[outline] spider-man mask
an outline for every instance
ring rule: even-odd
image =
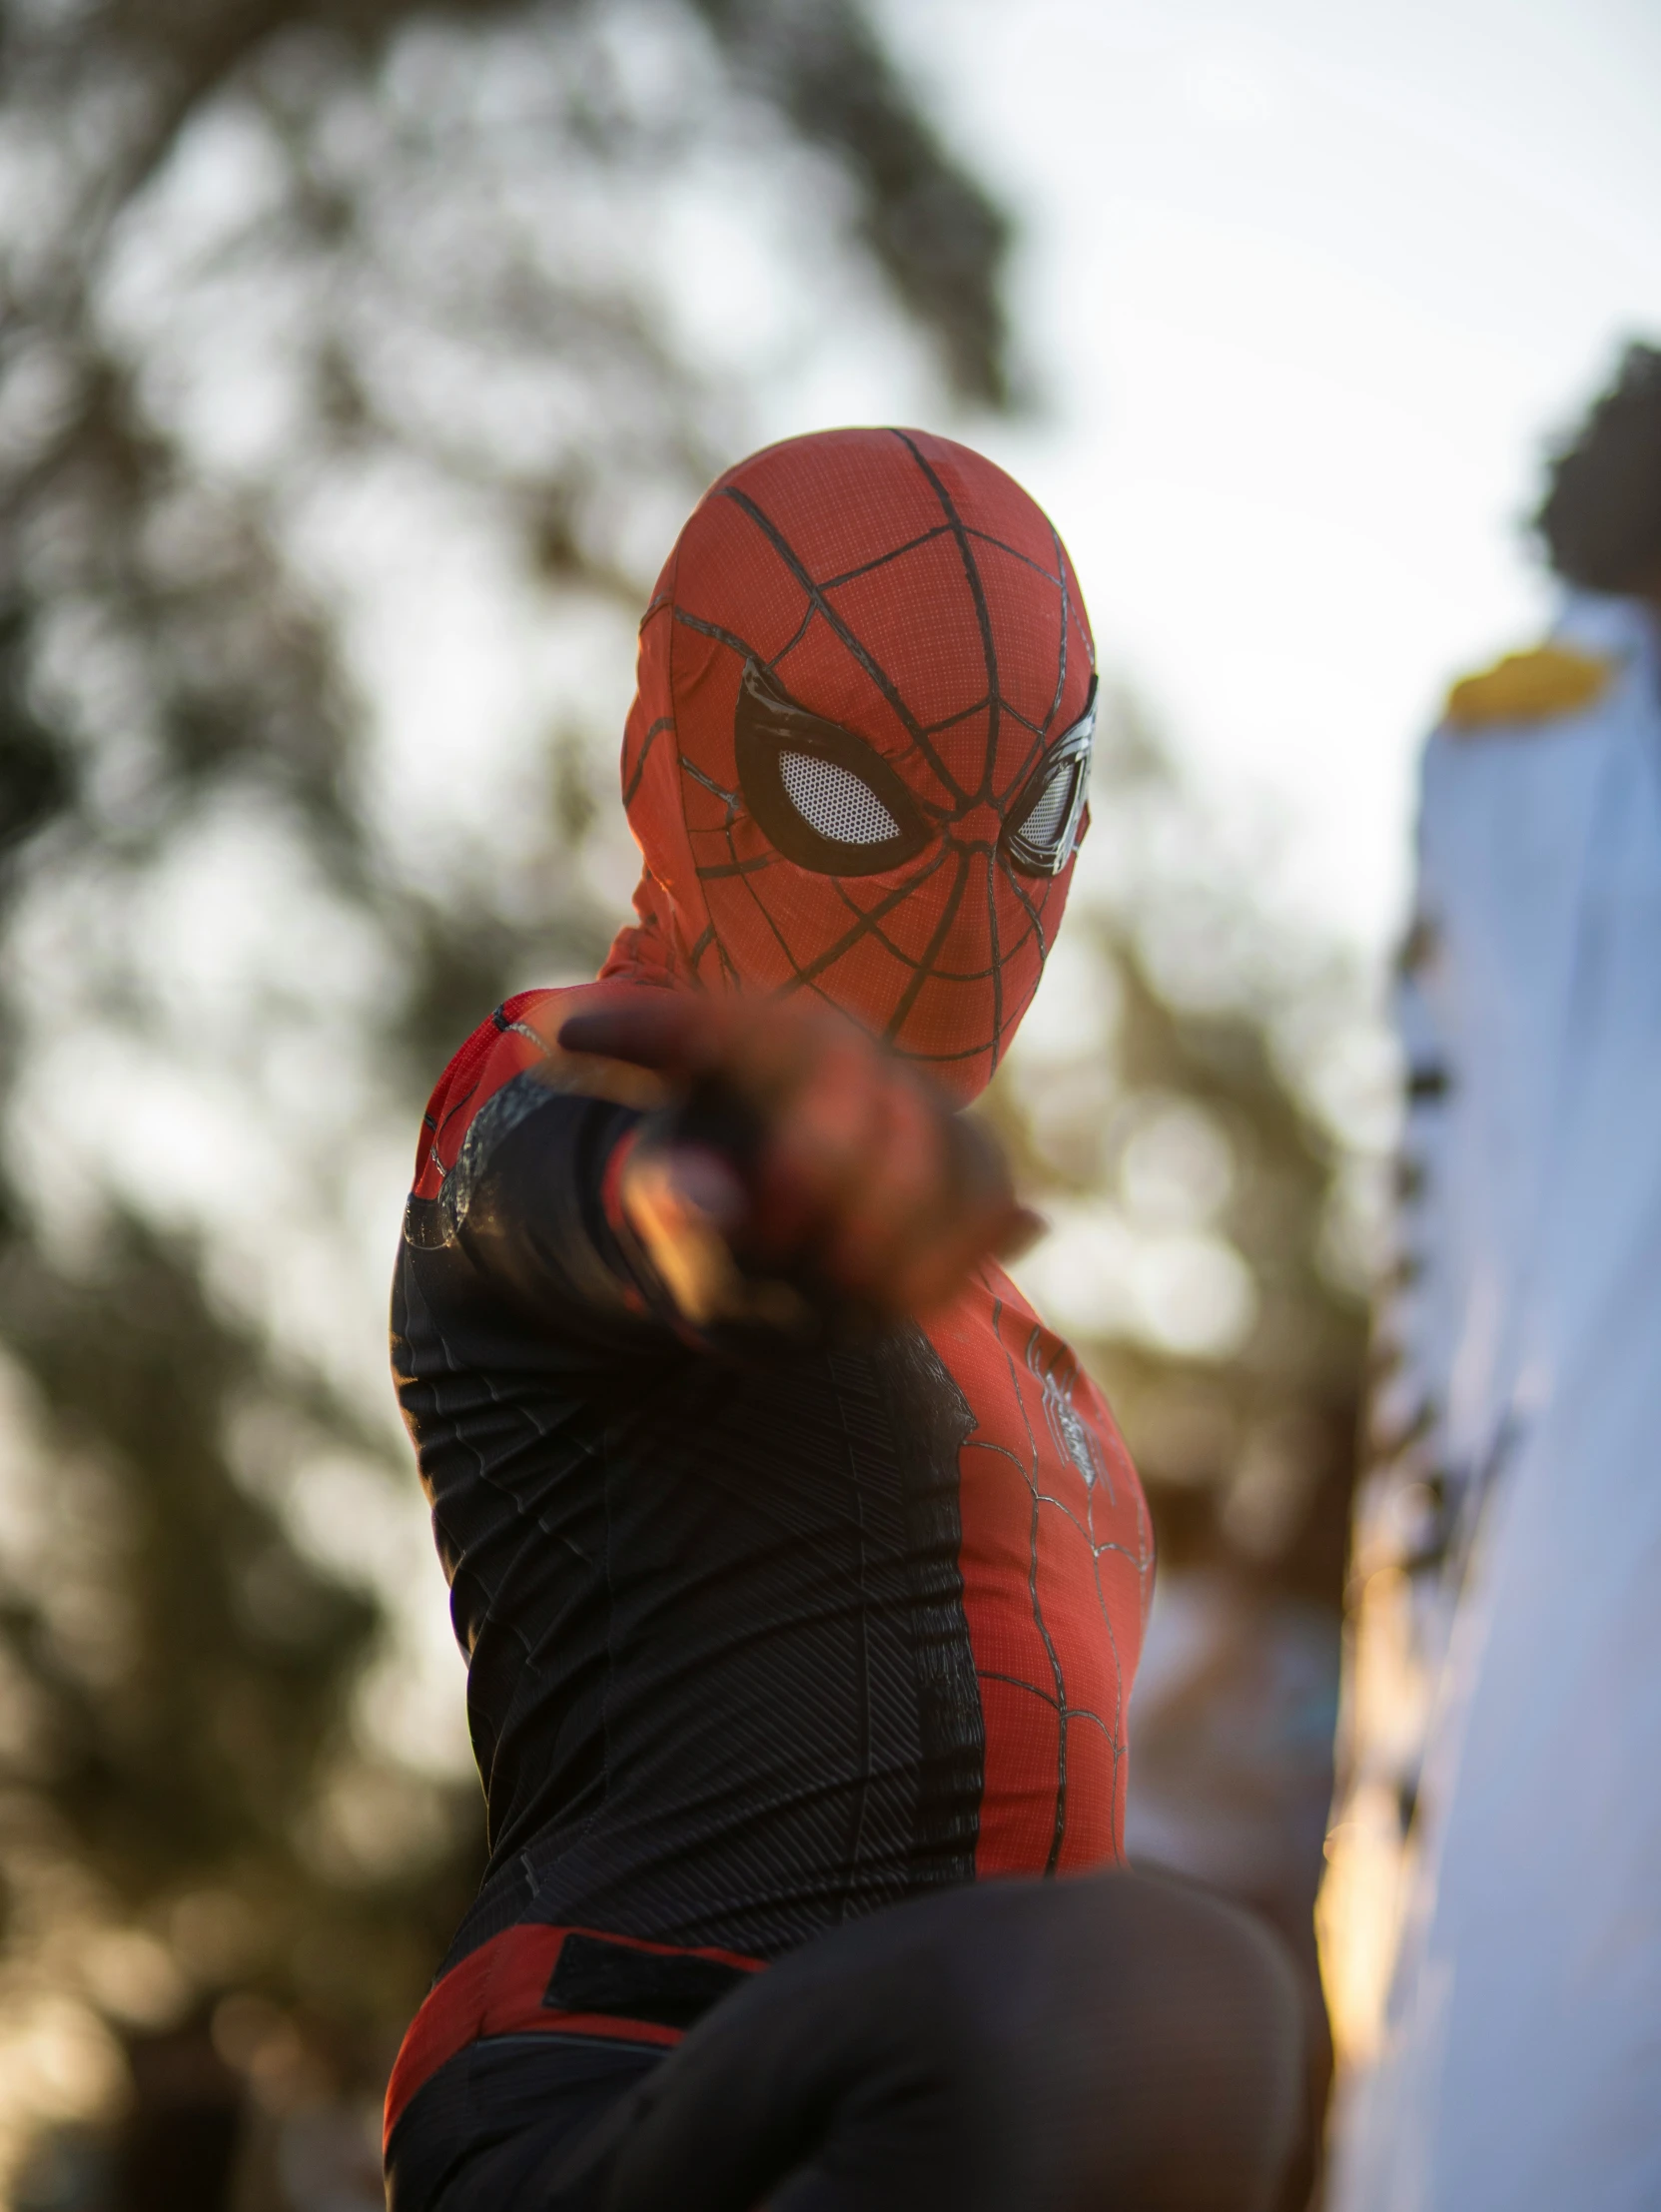
[[[898,429],[847,429],[801,437],[766,448],[719,478],[680,532],[641,626],[637,693],[623,743],[623,799],[646,865],[635,899],[639,925],[621,933],[604,970],[719,991],[810,992],[882,1036],[960,1099],[973,1098],[991,1078],[1033,996],[1065,905],[1083,827],[1095,685],[1091,634],[1068,554],[1044,513],[1009,476],[975,452],[943,438]]]

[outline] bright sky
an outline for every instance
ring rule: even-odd
[[[1661,9],[1651,0],[1273,0],[1222,7],[1189,0],[887,0],[891,37],[922,75],[956,140],[1022,214],[1026,243],[1015,286],[1023,345],[1049,399],[1047,420],[972,431],[1052,508],[1075,554],[1107,657],[1134,680],[1212,789],[1265,792],[1287,818],[1285,894],[1372,949],[1394,932],[1404,899],[1413,751],[1449,676],[1537,633],[1549,597],[1514,528],[1532,498],[1541,441],[1601,383],[1622,335],[1661,332]]]

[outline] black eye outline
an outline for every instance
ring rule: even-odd
[[[1000,843],[1009,865],[1021,875],[1053,879],[1064,871],[1076,849],[1080,823],[1088,795],[1089,767],[1096,720],[1097,677],[1093,674],[1083,714],[1046,752],[1011,809]],[[1024,837],[1023,827],[1050,789],[1058,773],[1069,771],[1073,780],[1066,813],[1054,840],[1041,845]]]
[[[900,777],[862,737],[794,703],[755,659],[746,664],[735,711],[734,738],[739,783],[751,816],[781,855],[814,873],[850,877],[881,873],[911,859],[926,846],[932,830]],[[783,783],[782,756],[792,751],[834,763],[863,782],[900,827],[896,836],[874,843],[850,843],[823,836],[799,811]]]

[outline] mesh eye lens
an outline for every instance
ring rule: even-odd
[[[1017,872],[1041,878],[1059,876],[1068,866],[1078,841],[1084,810],[1096,713],[1096,683],[1093,676],[1082,717],[1054,741],[1012,806],[1000,846],[1007,861]]]
[[[779,756],[780,776],[788,797],[813,830],[826,839],[843,844],[866,846],[885,844],[901,835],[901,827],[890,811],[862,779],[841,764],[809,753],[786,749]]]
[[[1037,849],[1054,850],[1066,828],[1071,810],[1076,771],[1072,763],[1064,763],[1051,777],[1021,824],[1023,839]]]

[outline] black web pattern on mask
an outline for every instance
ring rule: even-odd
[[[1135,1565],[1140,1585],[1142,1621],[1146,1624],[1153,1549],[1141,1499],[1137,1497],[1137,1548],[1098,1535],[1096,1515],[1099,1489],[1115,1504],[1111,1469],[1096,1455],[1094,1435],[1072,1410],[1072,1388],[1041,1363],[1042,1331],[1036,1323],[1029,1325],[1020,1365],[1005,1336],[1003,1300],[993,1295],[993,1324],[1026,1434],[1026,1455],[972,1434],[962,1448],[996,1453],[1016,1467],[1032,1498],[1028,1553],[1029,1593],[1034,1619],[1049,1662],[1050,1680],[1046,1685],[1004,1673],[984,1672],[982,1679],[997,1681],[1035,1697],[1057,1716],[1057,1771],[1054,1822],[1045,1872],[1057,1872],[1067,1828],[1069,1727],[1073,1722],[1086,1722],[1104,1736],[1112,1754],[1111,1805],[1117,1810],[1127,1749],[1125,1674],[1100,1569],[1103,1557],[1114,1553]],[[1064,1661],[1045,1618],[1039,1583],[1040,1533],[1045,1510],[1061,1514],[1090,1548],[1096,1601],[1114,1667],[1115,1705],[1112,1718],[1069,1698]],[[1042,1456],[1020,1380],[1021,1367],[1039,1383],[1054,1443],[1084,1477],[1086,1508],[1083,1520],[1069,1501],[1044,1488]]]
[[[1036,897],[999,851],[952,840],[951,824],[987,801],[1002,814],[1029,778],[1056,726],[1069,674],[1070,627],[1074,614],[1066,558],[1052,525],[1055,573],[1007,542],[966,522],[928,459],[904,431],[895,430],[939,502],[942,522],[849,570],[818,580],[781,529],[751,496],[735,485],[722,492],[748,515],[795,577],[805,597],[803,618],[771,659],[731,631],[676,608],[673,620],[713,638],[772,672],[800,642],[816,617],[824,621],[870,678],[905,728],[913,753],[927,764],[942,792],[939,804],[923,803],[947,832],[926,863],[908,871],[905,880],[865,908],[838,879],[829,878],[849,916],[848,929],[806,964],[798,959],[763,899],[751,892],[756,908],[792,972],[784,991],[806,990],[834,1004],[817,980],[862,943],[879,944],[907,977],[884,1033],[894,1042],[929,981],[990,985],[993,998],[992,1036],[959,1052],[933,1054],[901,1047],[907,1059],[940,1064],[989,1058],[995,1070],[1027,1002],[1006,1011],[1003,982],[1008,965],[1036,940],[1040,968],[1051,949],[1044,925],[1052,888],[1047,884]],[[855,579],[879,571],[931,541],[953,537],[963,562],[985,660],[986,690],[973,704],[934,724],[922,723],[869,646],[825,595]],[[1056,683],[1042,723],[1023,715],[1001,692],[991,609],[975,550],[989,545],[1041,576],[1058,592],[1060,617]],[[983,867],[991,940],[988,966],[968,971],[942,968],[941,954],[976,869]],[[920,956],[907,951],[883,924],[941,866],[953,869],[937,926]],[[681,769],[723,802],[727,860],[698,868],[700,880],[749,879],[777,864],[774,852],[740,859],[732,833],[746,811],[740,793],[723,790],[682,756]],[[982,711],[988,716],[982,778],[970,788],[953,776],[933,740]],[[994,778],[1005,722],[1013,722],[1030,736],[1014,771],[1000,788]],[[1022,915],[1011,941],[999,942],[999,882],[1013,890]],[[728,981],[736,984],[736,972],[717,934],[713,945]]]

